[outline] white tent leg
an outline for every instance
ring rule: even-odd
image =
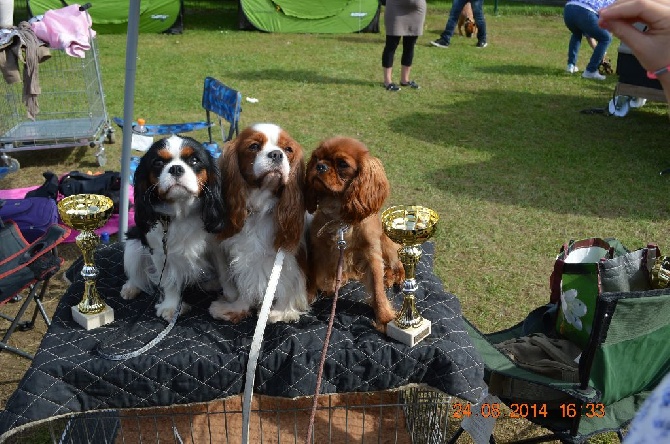
[[[128,226],[129,198],[129,179],[132,133],[130,125],[133,120],[134,108],[134,98],[136,71],[138,39],[139,33],[140,0],[130,0],[129,5],[126,59],[126,72],[124,88],[124,108],[123,117],[124,121],[127,126],[123,131],[121,165],[121,180],[118,241],[123,242]]]

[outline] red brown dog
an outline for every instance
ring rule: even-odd
[[[314,215],[310,230],[309,246],[311,262],[308,277],[308,292],[310,299],[314,299],[319,290],[331,296],[335,289],[339,255],[338,239],[341,229],[347,246],[344,250],[342,281],[359,280],[365,285],[375,316],[375,327],[384,332],[388,322],[394,319],[396,313],[384,290],[394,285],[401,285],[404,280],[404,269],[398,257],[399,245],[395,243],[384,233],[379,212],[390,191],[390,186],[380,160],[372,155],[364,144],[358,140],[346,137],[334,137],[323,141],[312,154],[306,169],[306,210]]]
[[[464,35],[463,29],[465,32],[465,36],[469,38],[474,34],[476,34],[478,29],[476,24],[474,20],[473,10],[470,2],[467,2],[464,6],[459,17],[457,24],[458,30],[460,35]]]

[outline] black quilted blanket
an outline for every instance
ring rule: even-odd
[[[82,262],[74,264],[67,274],[75,280],[63,297],[31,365],[0,415],[0,433],[29,422],[69,413],[95,410],[172,405],[207,401],[242,393],[249,350],[256,323],[255,316],[236,325],[212,319],[206,309],[214,296],[190,288],[184,298],[195,306],[190,312],[181,316],[167,336],[140,356],[118,361],[101,358],[96,351],[101,346],[108,352],[122,353],[138,349],[158,336],[168,324],[154,314],[155,297],[144,293],[132,301],[124,301],[118,295],[125,278],[122,263],[122,244],[112,244],[98,249],[95,261],[100,269],[97,285],[99,293],[115,311],[115,322],[87,332],[72,320],[70,308],[81,300],[84,284],[79,272]],[[402,387],[412,383],[425,384],[468,401],[476,402],[484,390],[483,365],[465,331],[458,299],[444,290],[441,282],[432,272],[433,244],[427,243],[417,271],[419,289],[416,295],[418,309],[432,324],[432,334],[411,348],[380,334],[372,326],[373,312],[365,302],[365,294],[359,282],[351,282],[341,289],[322,384],[322,393],[377,391]],[[287,397],[313,396],[316,384],[316,375],[333,299],[325,298],[315,302],[311,311],[296,323],[275,323],[267,326],[255,378],[255,393]],[[402,294],[394,294],[394,299],[397,307],[401,306]]]

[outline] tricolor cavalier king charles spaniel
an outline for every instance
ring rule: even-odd
[[[296,321],[308,308],[304,267],[306,263],[305,241],[303,233],[306,214],[304,204],[304,161],[302,148],[287,132],[275,124],[255,124],[243,130],[235,140],[226,146],[220,160],[223,196],[228,217],[220,237],[226,264],[225,269],[221,271],[223,295],[211,304],[209,311],[214,318],[237,322],[241,321],[262,304],[277,252],[280,248],[286,253],[268,322]]]
[[[135,226],[128,230],[124,253],[124,267],[128,280],[121,289],[121,296],[125,299],[133,299],[142,291],[151,294],[158,287],[161,291],[161,298],[155,307],[157,316],[169,321],[175,315],[184,286],[198,283],[208,290],[218,288],[218,265],[222,257],[217,245],[215,233],[220,231],[224,220],[224,210],[221,194],[221,181],[215,161],[207,150],[195,140],[187,137],[172,136],[155,142],[141,159],[134,176],[134,196]],[[183,303],[182,312],[188,307]]]
[[[382,164],[378,158],[372,156],[365,145],[356,139],[345,137],[335,137],[323,141],[312,154],[307,166],[306,181],[306,207],[308,212],[315,214],[309,230],[310,269],[308,279],[308,293],[311,301],[319,290],[331,294],[335,292],[336,277],[340,251],[338,246],[339,232],[342,228],[345,243],[342,283],[352,280],[361,280],[371,298],[371,305],[374,311],[377,330],[384,331],[388,322],[394,319],[396,313],[386,295],[385,289],[395,284],[400,286],[404,280],[404,270],[398,256],[400,246],[387,237],[383,231],[381,219],[378,213],[389,193],[390,187]]]

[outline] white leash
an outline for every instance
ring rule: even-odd
[[[253,393],[253,388],[256,368],[265,328],[278,283],[285,254],[283,250],[279,249],[276,255],[275,260],[258,317],[256,328],[253,337],[250,349],[246,374],[245,388],[243,398],[243,409],[242,444],[248,444],[251,401]]]

